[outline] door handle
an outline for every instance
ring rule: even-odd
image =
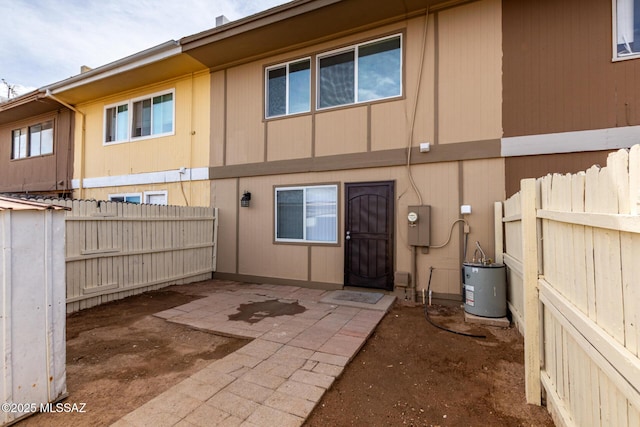
[[[348,240],[352,239],[351,238],[350,233],[350,231],[346,231],[346,235],[345,239]]]

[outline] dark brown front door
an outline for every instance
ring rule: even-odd
[[[352,286],[393,290],[393,262],[394,184],[393,180],[384,182],[354,183],[345,183],[346,206],[345,235],[345,286]]]

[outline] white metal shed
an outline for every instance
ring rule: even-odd
[[[41,409],[49,402],[54,402],[66,397],[66,361],[65,324],[66,320],[65,287],[65,235],[64,208],[33,201],[0,196],[0,348],[2,353],[0,389],[2,408],[0,420],[4,426]]]

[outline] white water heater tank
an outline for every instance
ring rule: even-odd
[[[506,281],[506,272],[504,264],[463,263],[464,277],[464,288],[465,302],[464,307],[466,312],[472,314],[483,317],[499,318],[506,316],[507,312]]]

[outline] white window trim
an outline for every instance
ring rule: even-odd
[[[168,191],[166,190],[162,190],[158,191],[146,191],[144,192],[144,196],[143,203],[148,204],[149,204],[149,197],[147,196],[156,196],[161,195],[165,197],[165,205],[168,205]]]
[[[339,194],[339,189],[337,184],[322,184],[320,185],[288,186],[276,187],[274,193],[274,241],[278,243],[294,243],[309,244],[307,243],[334,245],[338,243],[338,232],[339,227],[338,220],[339,208],[338,204]],[[332,241],[327,241],[307,240],[306,237],[307,232],[306,227],[303,227],[303,239],[296,239],[278,238],[278,209],[277,196],[279,191],[304,190],[311,189],[315,189],[317,188],[334,188],[336,191],[336,228],[335,233],[336,239]],[[305,194],[305,202],[303,205],[303,221],[306,221],[306,193]]]
[[[23,126],[25,127],[20,127],[16,129],[11,129],[11,160],[23,160],[29,158],[28,153],[29,141],[28,143],[29,133],[29,126]],[[23,156],[20,155],[20,143],[18,143],[18,147],[15,151],[15,133],[19,131],[19,139],[24,134],[25,147],[25,155]]]
[[[114,194],[109,194],[108,197],[109,201],[113,201],[113,198],[120,197],[126,198],[124,203],[129,203],[125,201],[127,197],[139,197],[140,199],[140,203],[143,203],[142,193],[116,193]]]
[[[103,128],[102,135],[103,145],[111,145],[123,143],[130,142],[130,127],[131,121],[130,112],[131,106],[129,101],[121,101],[121,102],[105,105],[103,109],[103,119],[102,117],[103,124]],[[110,141],[106,141],[107,115],[107,110],[111,108],[116,108],[123,105],[128,105],[127,116],[128,116],[127,123],[127,138],[122,140]]]
[[[103,129],[102,134],[103,146],[108,146],[125,143],[174,135],[176,126],[175,120],[176,116],[176,101],[175,88],[157,92],[121,101],[104,106],[103,111]],[[133,121],[133,104],[136,102],[147,99],[152,99],[157,96],[165,95],[170,93],[173,95],[172,127],[172,131],[162,133],[136,137],[131,137]],[[122,105],[128,105],[127,130],[127,138],[122,140],[113,141],[109,142],[105,141],[107,122],[107,110]]]
[[[624,55],[618,55],[617,51],[618,39],[618,14],[617,12],[618,0],[612,0],[612,55],[612,62],[621,61],[640,58],[640,52],[633,53]]]
[[[363,104],[402,97],[403,91],[403,78],[404,56],[403,52],[404,48],[403,37],[403,33],[398,33],[392,35],[370,40],[353,45],[325,52],[316,56],[315,72],[316,86],[315,90],[316,110],[321,111],[353,105]],[[392,96],[363,101],[358,101],[358,51],[361,46],[367,45],[395,38],[397,37],[400,39],[400,94]],[[324,107],[320,107],[320,63],[321,59],[350,51],[354,51],[354,102],[332,106]]]
[[[156,138],[175,134],[175,115],[176,105],[175,89],[170,90],[158,92],[139,97],[134,98],[130,100],[130,108],[131,112],[129,120],[130,120],[129,133],[131,133],[133,121],[133,103],[144,100],[149,98],[153,103],[153,98],[159,96],[165,95],[171,93],[172,95],[173,108],[172,115],[172,127],[171,131],[157,134],[152,134],[144,136],[134,137],[130,136],[131,141],[136,141],[140,140]],[[152,118],[152,124],[153,122],[153,116]]]
[[[289,113],[289,90],[290,86],[289,81],[290,74],[289,69],[290,65],[302,62],[306,60],[309,61],[309,70],[311,73],[312,61],[311,57],[303,57],[294,60],[270,66],[265,68],[264,79],[265,77],[265,95],[264,99],[265,107],[265,119],[271,119],[302,114],[308,114],[311,110],[311,77],[309,81],[309,98],[310,100],[309,107],[306,111],[302,111],[293,113]],[[270,71],[282,67],[286,67],[286,72],[285,76],[286,82],[285,105],[285,113],[277,115],[268,116],[269,104],[269,80],[268,76]]]

